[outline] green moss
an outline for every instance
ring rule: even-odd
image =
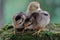
[[[39,35],[32,35],[32,33],[29,33],[32,31],[29,32],[17,34],[12,34],[13,30],[13,26],[12,26],[8,24],[9,25],[5,25],[4,28],[0,28],[0,40],[60,40],[60,33],[55,33],[48,31],[41,31]],[[50,23],[51,24],[47,25],[52,27],[53,26],[54,27],[56,25],[56,27],[60,24],[54,24]]]

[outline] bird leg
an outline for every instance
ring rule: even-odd
[[[35,28],[36,32],[31,35],[33,35],[37,34],[38,36],[41,31],[42,29],[43,28],[39,26]]]
[[[24,23],[24,28],[22,32],[23,32],[27,29],[28,25],[27,23]]]
[[[16,28],[14,28],[14,34],[16,34]]]
[[[13,20],[14,28],[14,32],[12,33],[16,34],[17,31],[15,30],[17,29],[19,24],[18,25],[17,20],[16,22],[14,17]]]

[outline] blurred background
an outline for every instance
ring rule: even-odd
[[[33,1],[37,1],[42,5],[40,5],[42,9],[48,11],[50,13],[51,17],[51,22],[56,23],[60,23],[60,0],[0,0],[0,26],[4,25],[5,24],[11,23],[12,21],[12,16],[18,12],[22,12],[20,11],[25,12],[29,3]]]

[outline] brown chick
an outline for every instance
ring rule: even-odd
[[[31,2],[28,6],[26,13],[27,16],[30,16],[32,12],[41,10],[39,2],[35,1]]]
[[[22,28],[23,28],[23,24],[26,18],[25,14],[22,12],[19,13],[14,15],[12,19],[14,28],[14,34],[18,33],[17,32],[17,29]]]

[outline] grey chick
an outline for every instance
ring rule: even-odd
[[[33,34],[33,35],[37,33],[38,34],[39,34],[42,29],[47,25],[49,24],[50,20],[50,16],[48,12],[46,11],[42,11],[42,10],[38,12],[36,12],[40,15],[36,16],[36,19],[35,19],[37,23],[37,25],[33,27],[36,31],[37,30],[38,31]],[[32,14],[33,14],[33,13],[32,12]]]

